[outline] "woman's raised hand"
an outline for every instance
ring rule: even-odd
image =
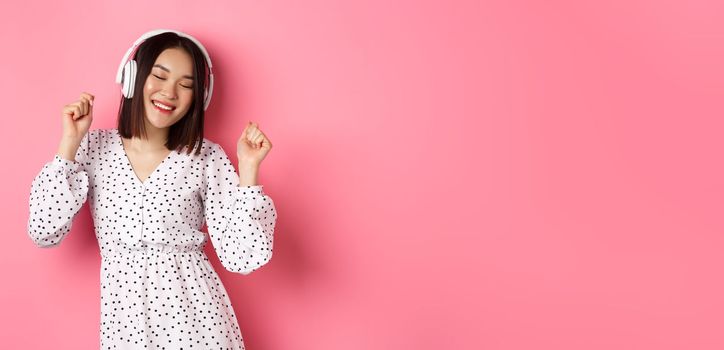
[[[80,141],[88,131],[92,121],[93,115],[93,104],[94,96],[88,93],[83,92],[78,100],[63,107],[62,113],[63,137],[73,139]]]
[[[249,122],[243,131],[241,136],[238,141],[237,146],[237,155],[240,163],[254,166],[258,166],[272,148],[272,144],[263,132],[258,127],[257,123]]]

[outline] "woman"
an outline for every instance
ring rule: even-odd
[[[210,59],[202,45],[192,37],[177,31],[157,30],[141,36],[132,66],[126,62],[134,45],[121,63],[124,83],[117,128],[89,130],[93,117],[93,94],[82,93],[79,100],[63,107],[63,134],[58,151],[33,180],[30,197],[29,237],[40,247],[53,247],[59,244],[70,230],[73,219],[88,197],[102,258],[100,343],[103,349],[140,349],[144,348],[189,349],[245,349],[235,314],[226,291],[203,251],[207,238],[201,227],[206,222],[212,244],[223,266],[230,271],[248,275],[271,259],[276,212],[274,203],[256,181],[260,164],[273,145],[255,123],[247,123],[237,143],[238,175],[223,149],[203,136],[204,111],[208,105],[213,85]]]

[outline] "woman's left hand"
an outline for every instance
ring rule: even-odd
[[[243,131],[241,136],[238,141],[237,146],[237,155],[240,163],[255,166],[259,166],[262,161],[271,149],[272,145],[270,141],[258,127],[257,123],[249,122]]]

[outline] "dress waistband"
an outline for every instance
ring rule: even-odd
[[[198,248],[179,248],[161,247],[147,246],[141,249],[120,251],[114,251],[107,253],[101,253],[102,260],[105,260],[121,258],[127,258],[140,256],[165,255],[193,255],[205,257],[206,256],[203,250]]]

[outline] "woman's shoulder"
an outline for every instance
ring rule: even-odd
[[[222,147],[217,143],[205,137],[202,137],[201,145],[199,148],[197,143],[195,144],[191,153],[187,153],[187,146],[184,146],[180,153],[182,154],[186,154],[195,161],[200,162],[206,163],[210,158],[214,158],[216,156],[220,153],[225,154]],[[198,155],[197,152],[197,147],[198,149]]]
[[[97,129],[92,129],[87,132],[86,136],[91,140],[96,140],[105,139],[109,138],[113,134],[118,132],[116,128],[95,128]]]
[[[220,144],[205,137],[203,137],[201,152],[202,158],[206,158],[218,155],[220,154],[225,155],[224,150]]]
[[[88,131],[84,137],[82,141],[83,146],[88,147],[92,151],[96,149],[100,148],[107,144],[109,139],[112,137],[112,133],[117,131],[116,129],[110,128],[97,128]]]

